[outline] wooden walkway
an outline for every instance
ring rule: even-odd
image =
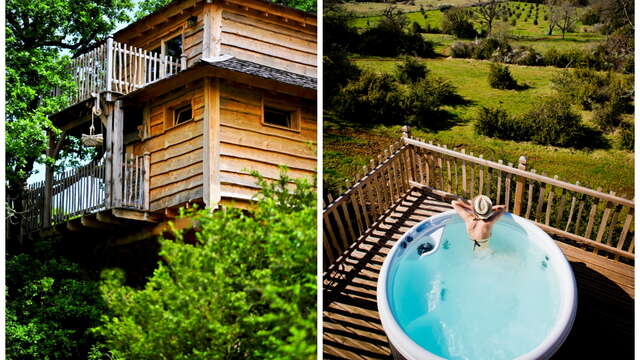
[[[414,189],[404,196],[369,234],[351,253],[339,267],[326,274],[324,281],[323,327],[324,359],[391,359],[389,346],[378,316],[376,298],[377,278],[384,260],[390,249],[403,233],[423,219],[452,208],[438,196]],[[578,287],[578,305],[577,316],[571,333],[560,350],[555,354],[554,359],[572,359],[583,355],[589,358],[632,359],[634,355],[634,271],[632,266],[619,263],[563,243],[557,242],[569,260],[575,275]]]

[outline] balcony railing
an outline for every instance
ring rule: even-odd
[[[108,38],[105,43],[90,51],[72,60],[70,68],[76,83],[76,91],[72,98],[72,103],[77,103],[92,97],[92,93],[113,92],[125,94],[172,75],[186,68],[186,57],[179,59],[138,48],[114,41],[112,38]]]
[[[45,203],[46,185],[45,181],[37,182],[28,186],[23,202],[23,228],[28,231],[32,231],[62,223],[74,218],[112,208],[125,208],[137,210],[148,210],[148,182],[144,175],[148,173],[149,156],[135,156],[131,154],[125,154],[125,160],[122,165],[122,177],[118,180],[122,185],[122,197],[115,197],[108,203],[108,192],[113,190],[108,186],[106,179],[106,169],[104,159],[54,175],[51,187],[50,220],[45,221]]]

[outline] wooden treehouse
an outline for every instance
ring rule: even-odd
[[[73,59],[71,68],[77,87],[71,106],[51,116],[54,125],[62,131],[62,139],[51,134],[48,155],[56,159],[67,139],[89,133],[94,124],[94,135],[102,135],[102,144],[96,147],[96,158],[89,164],[61,173],[49,166],[44,181],[29,186],[24,206],[23,233],[78,231],[109,228],[119,224],[144,225],[145,236],[158,233],[157,227],[148,227],[174,216],[176,208],[195,203],[212,208],[225,204],[247,205],[258,189],[251,171],[256,170],[267,179],[278,179],[281,165],[287,165],[289,177],[313,179],[316,169],[316,16],[261,0],[177,0],[117,32],[90,51]]]
[[[323,281],[323,353],[325,359],[391,359],[391,350],[378,315],[376,292],[378,275],[386,256],[396,241],[410,228],[426,218],[452,208],[449,202],[458,195],[468,199],[479,194],[486,194],[496,204],[504,204],[510,212],[528,219],[552,236],[569,261],[576,278],[578,293],[577,315],[572,331],[553,359],[577,358],[583,354],[588,358],[633,358],[634,351],[634,202],[612,192],[608,193],[573,184],[527,169],[526,158],[521,157],[518,166],[485,159],[410,137],[405,127],[401,141],[392,145],[389,150],[365,167],[356,180],[348,184],[347,190],[335,198],[329,195],[323,213],[324,258]],[[594,339],[599,346],[585,346],[585,338]]]

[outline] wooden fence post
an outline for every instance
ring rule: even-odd
[[[180,57],[180,70],[183,71],[187,69],[187,59],[188,57],[186,53],[182,53]]]
[[[517,176],[516,179],[515,200],[514,207],[514,214],[519,216],[521,212],[525,180],[522,176]],[[519,159],[518,169],[522,170],[526,170],[526,165],[527,159],[522,155]]]

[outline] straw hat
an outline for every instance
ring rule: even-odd
[[[489,197],[482,195],[478,195],[471,200],[472,206],[475,216],[481,219],[485,219],[489,218],[492,214],[492,203]]]

